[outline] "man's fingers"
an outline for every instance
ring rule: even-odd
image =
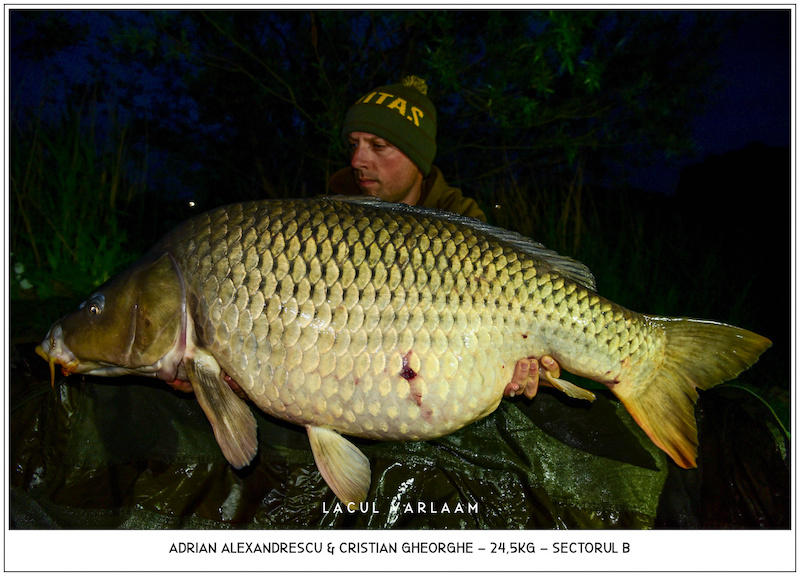
[[[525,397],[530,399],[534,398],[538,391],[539,379],[539,363],[535,358],[526,359],[529,365],[527,382],[523,393]]]
[[[541,358],[540,362],[545,371],[549,372],[555,378],[560,378],[560,366],[552,356],[546,355]]]
[[[560,378],[560,366],[552,356],[545,355],[539,361],[534,357],[524,358],[518,361],[515,366],[511,381],[506,387],[503,395],[512,397],[516,395],[520,392],[526,397],[530,399],[534,398],[537,393],[540,382],[540,371],[548,372],[555,379]],[[551,386],[550,382],[543,380],[540,384]]]

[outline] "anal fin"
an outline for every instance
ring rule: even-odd
[[[220,366],[212,355],[202,350],[196,350],[193,358],[185,361],[185,368],[199,403],[212,426],[218,444],[229,463],[237,469],[243,468],[251,462],[258,450],[257,433],[257,424],[255,418],[246,403],[232,391],[230,387],[223,379]]]
[[[544,376],[551,385],[568,396],[573,398],[585,400],[592,402],[596,399],[595,394],[591,392],[562,379],[555,378],[549,371],[545,371]]]
[[[323,478],[334,493],[344,503],[361,503],[366,499],[371,482],[371,471],[368,459],[356,446],[333,430],[307,425],[307,430],[312,451],[317,466]]]

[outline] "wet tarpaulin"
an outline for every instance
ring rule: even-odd
[[[533,528],[790,527],[790,440],[770,409],[752,394],[734,386],[721,386],[703,394],[697,409],[701,442],[698,470],[681,470],[653,445],[615,398],[602,392],[593,404],[573,400],[547,388],[532,399],[505,399],[492,415],[443,438],[425,442],[375,442],[353,439],[371,462],[372,484],[366,504],[352,513],[339,503],[317,472],[304,429],[264,415],[251,405],[258,422],[259,452],[252,464],[239,471],[229,466],[216,444],[211,427],[193,395],[174,391],[161,381],[135,377],[105,378],[71,376],[50,387],[47,365],[33,353],[33,345],[20,345],[11,350],[9,441],[10,525],[17,529],[68,528],[211,528],[399,528],[528,529]]]

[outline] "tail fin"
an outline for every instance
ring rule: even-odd
[[[697,389],[706,389],[733,378],[756,362],[758,357],[773,343],[760,335],[733,326],[707,321],[647,316],[648,321],[663,327],[666,338],[664,362],[652,372],[650,379],[637,382],[624,380],[613,387],[613,391],[654,443],[667,453],[677,464],[685,468],[695,468],[698,442],[694,406],[698,396]]]

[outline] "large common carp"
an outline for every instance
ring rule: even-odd
[[[36,352],[65,372],[112,376],[131,373],[190,383],[227,460],[238,469],[248,464],[257,452],[256,421],[245,401],[232,390],[238,388],[264,412],[306,428],[317,467],[335,494],[344,502],[364,501],[372,479],[367,457],[341,434],[384,440],[424,440],[446,435],[496,410],[518,360],[551,354],[564,369],[607,385],[654,442],[682,467],[696,466],[697,434],[693,407],[698,392],[737,375],[755,362],[771,341],[749,331],[714,322],[650,316],[633,312],[596,294],[592,274],[584,266],[515,233],[446,212],[383,203],[370,198],[245,202],[215,209],[178,225],[137,263],[94,291],[76,311],[56,322]],[[585,392],[562,381],[552,381],[570,394]]]

